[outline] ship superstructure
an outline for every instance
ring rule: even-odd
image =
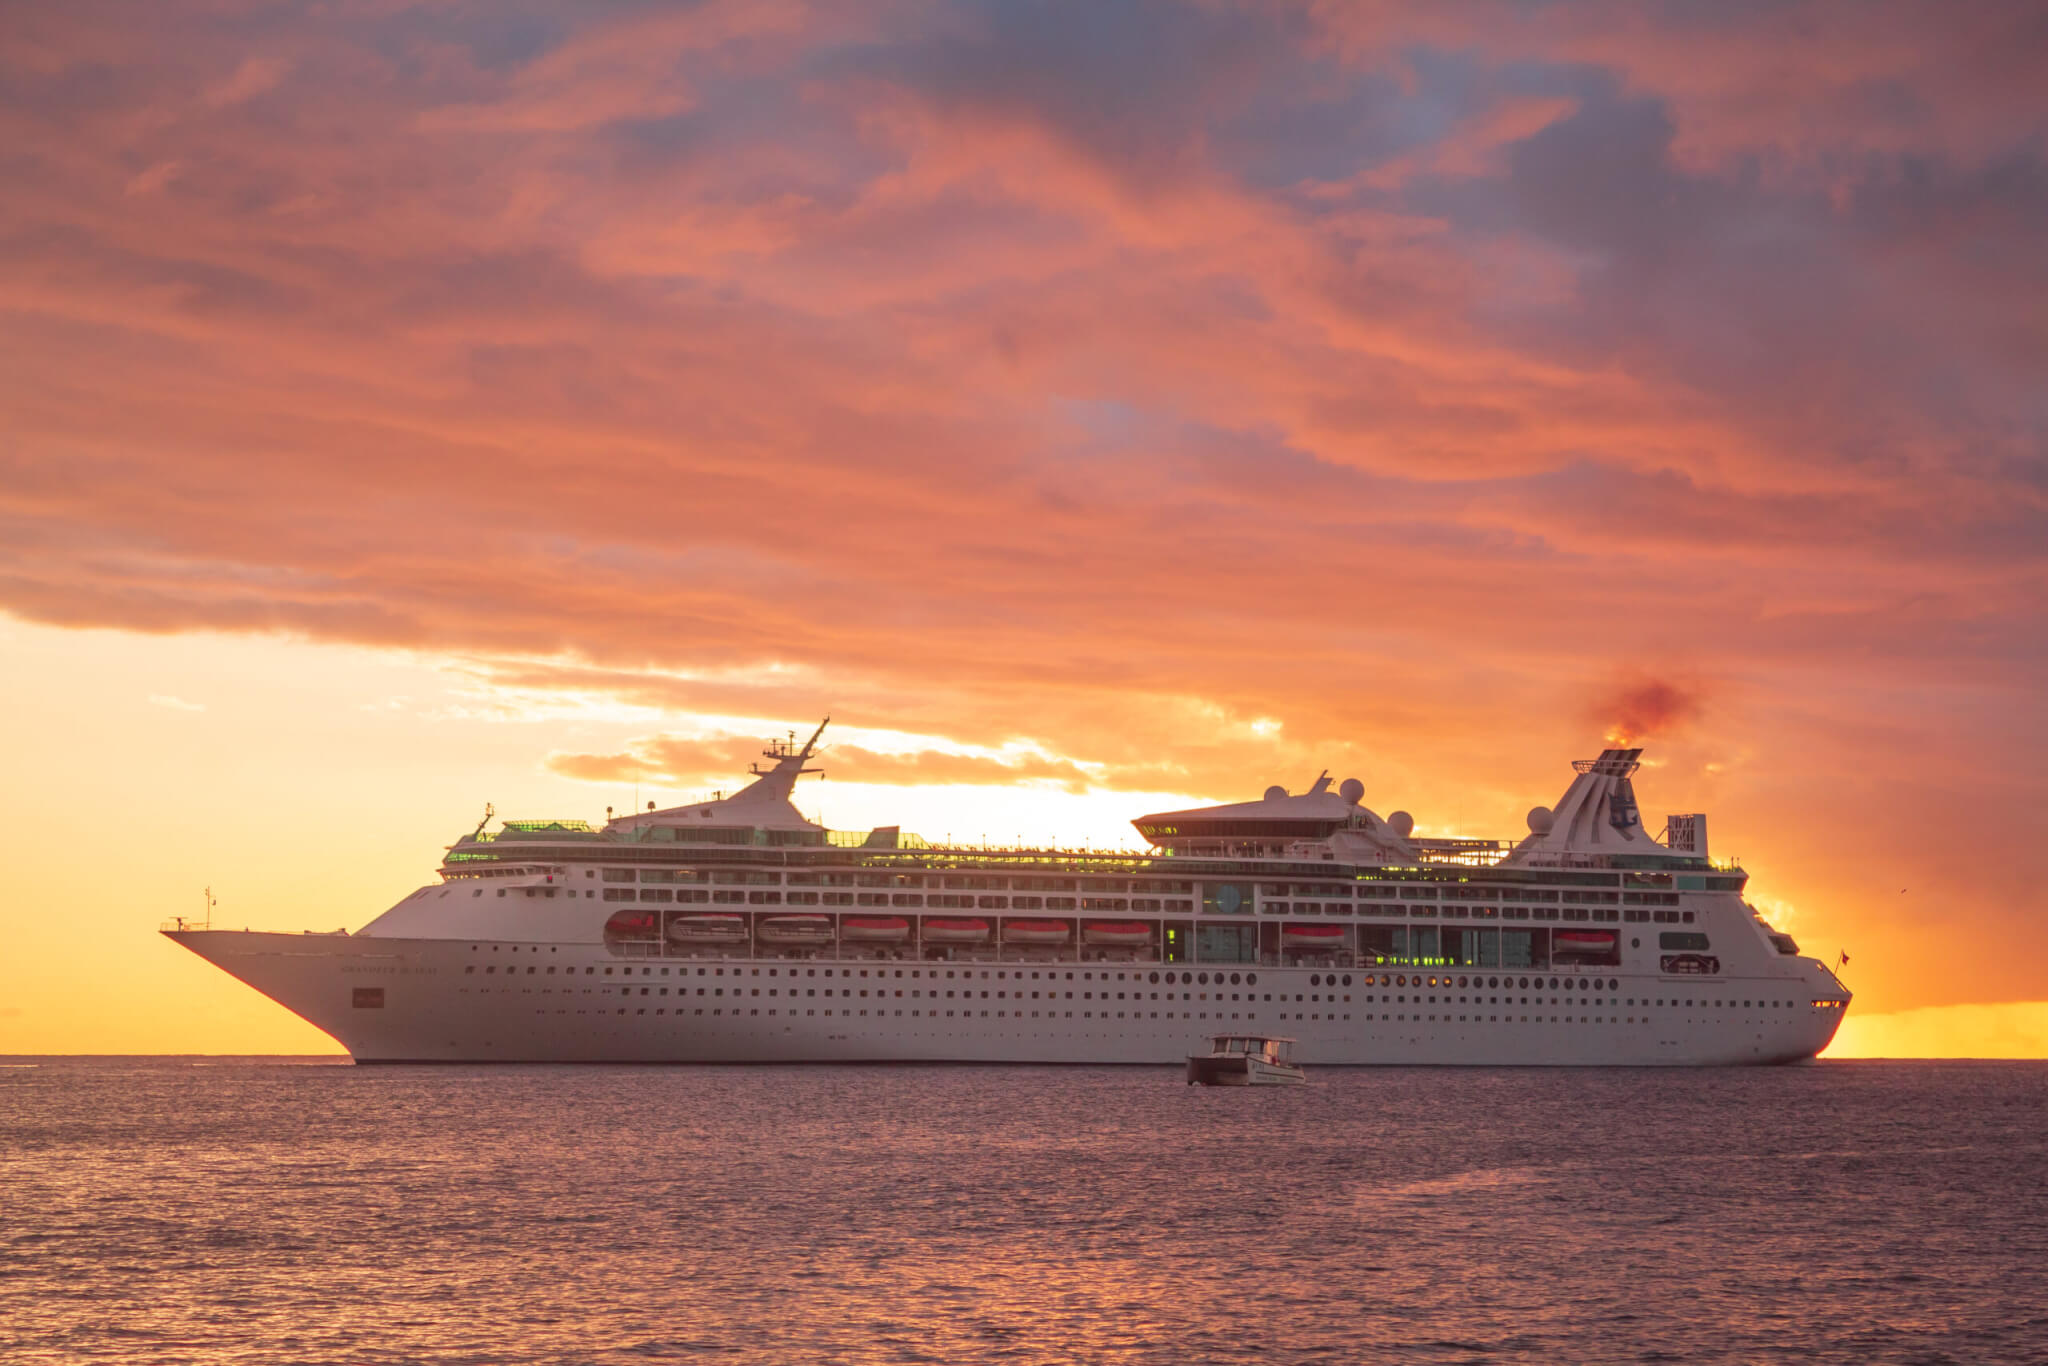
[[[1172,1063],[1220,1032],[1289,1034],[1307,1064],[1776,1064],[1814,1057],[1833,1037],[1851,997],[1839,980],[1744,902],[1745,873],[1709,858],[1703,814],[1669,816],[1660,839],[1648,834],[1632,788],[1641,750],[1612,748],[1584,762],[1555,808],[1534,808],[1520,841],[1424,839],[1407,813],[1375,814],[1356,780],[1268,790],[1260,800],[1140,817],[1144,853],[930,845],[893,827],[847,834],[805,819],[791,800],[825,729],[769,746],[751,784],[731,796],[626,815],[595,829],[582,821],[489,821],[448,849],[439,875],[353,934],[283,934],[172,925],[165,933],[334,1036],[359,1061],[963,1061]]]

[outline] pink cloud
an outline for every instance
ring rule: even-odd
[[[1790,791],[1742,787],[1758,754],[1841,749],[1846,772],[1957,776],[1928,735],[1990,759],[2016,810],[2039,811],[2043,737],[2022,716],[2039,691],[2048,510],[2039,443],[2043,110],[2019,74],[2033,43],[1989,11],[1935,21],[1903,8],[1682,15],[1618,7],[1096,10],[1068,25],[995,10],[730,5],[648,17],[557,18],[528,35],[482,11],[320,14],[264,31],[167,7],[114,23],[89,6],[27,10],[0,43],[11,176],[0,229],[0,606],[78,628],[273,631],[442,651],[533,687],[609,691],[684,713],[842,717],[994,748],[1025,738],[1055,756],[1038,768],[930,754],[847,758],[872,781],[1051,781],[1240,796],[1330,763],[1415,793],[1456,825],[1462,787],[1490,811],[1524,810],[1609,723],[1680,719],[1684,707],[1610,696],[1615,677],[1681,678],[1714,698],[1713,716],[1657,739],[1691,792],[1796,819]],[[715,758],[649,742],[554,763],[581,776],[710,774]],[[1962,871],[1981,924],[2002,923],[2005,891]],[[1896,794],[1862,783],[1844,799],[1882,823]],[[1800,866],[1859,877],[1802,845]]]

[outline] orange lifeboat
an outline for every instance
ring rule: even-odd
[[[901,943],[907,939],[910,931],[909,921],[902,917],[845,917],[841,923],[841,938],[847,942],[878,943]]]
[[[658,912],[638,909],[616,911],[608,920],[604,928],[605,936],[609,939],[655,939],[659,937],[659,925]]]
[[[988,922],[980,919],[939,918],[932,917],[923,921],[921,940],[928,944],[978,944],[987,942],[990,932]]]
[[[668,923],[666,934],[671,942],[681,944],[708,944],[741,942],[747,939],[747,928],[743,917],[736,914],[704,914],[673,917]]]
[[[1616,934],[1610,931],[1557,930],[1553,936],[1553,955],[1607,955],[1615,950]]]
[[[1004,943],[1024,945],[1057,945],[1067,943],[1072,932],[1068,922],[1058,920],[1014,919],[1003,924],[1002,936]]]
[[[1152,930],[1149,924],[1133,921],[1096,921],[1085,923],[1083,929],[1084,943],[1094,946],[1145,946],[1151,942]]]
[[[1344,927],[1336,925],[1308,924],[1287,924],[1282,927],[1281,943],[1284,948],[1333,949],[1342,947],[1344,939]]]

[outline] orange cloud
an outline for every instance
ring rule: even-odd
[[[1006,786],[1027,781],[1051,781],[1076,790],[1089,786],[1091,776],[1072,762],[1029,756],[998,758],[925,750],[906,753],[882,753],[849,744],[832,744],[818,761],[828,778],[885,786],[965,784]],[[595,782],[656,781],[711,790],[717,784],[729,792],[746,783],[747,766],[758,758],[759,742],[745,737],[704,741],[658,736],[636,744],[631,750],[609,754],[555,754],[547,759],[549,769],[564,776]]]
[[[1243,796],[1332,767],[1436,829],[1508,826],[1611,726],[1653,736],[1673,810],[1703,808],[1827,928],[1868,927],[1893,1005],[1983,971],[1954,935],[1935,948],[1880,882],[1947,888],[1951,914],[1994,940],[2042,904],[2018,867],[2044,813],[2039,715],[2048,531],[2037,409],[2048,280],[2038,34],[1995,6],[1935,19],[1916,7],[1148,7],[700,6],[683,15],[595,12],[513,23],[487,7],[306,13],[256,49],[235,9],[24,9],[0,39],[0,132],[11,158],[0,250],[0,611],[65,627],[294,635],[458,658],[495,686],[620,696],[678,716],[843,717],[936,739],[925,754],[841,756],[865,781],[1032,781]],[[723,756],[605,738],[552,761],[562,774],[726,783]],[[2013,999],[2040,995],[2021,963],[1988,969]],[[948,745],[1051,759],[958,759]]]

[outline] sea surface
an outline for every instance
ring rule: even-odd
[[[1051,1362],[2044,1362],[2048,1347],[2048,1064],[1839,1063],[1761,1070],[1322,1070],[1303,1089],[1191,1090],[1174,1069],[991,1067],[355,1067],[325,1059],[0,1059],[0,1360],[8,1363]]]

